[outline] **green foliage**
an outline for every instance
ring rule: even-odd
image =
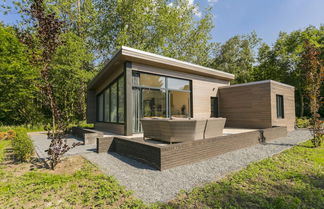
[[[252,74],[254,65],[256,61],[256,57],[255,52],[260,43],[260,39],[257,36],[255,32],[245,36],[240,36],[238,35],[231,38],[223,44],[218,46],[214,51],[215,55],[211,62],[210,66],[216,69],[231,73],[235,75],[235,79],[234,83],[243,83],[248,82],[253,80]]]
[[[21,161],[28,161],[32,156],[34,152],[34,148],[31,140],[28,136],[27,134],[27,130],[23,128],[18,128],[14,130],[16,131],[16,136],[12,141],[12,146],[14,151],[15,157],[16,160]]]
[[[300,118],[296,118],[296,126],[299,128],[308,128],[310,125],[310,119],[306,117],[302,117]]]
[[[91,70],[91,66],[89,65],[92,59],[91,55],[87,50],[86,45],[82,39],[73,33],[69,32],[62,35],[61,38],[64,44],[58,48],[50,65],[52,72],[50,80],[53,87],[54,94],[57,100],[58,106],[63,113],[64,121],[67,123],[71,123],[76,121],[85,120],[86,108],[86,96],[87,84],[94,74]]]
[[[281,32],[278,38],[272,47],[265,44],[262,45],[259,50],[258,61],[259,64],[254,68],[253,76],[255,80],[263,80],[270,79],[286,83],[295,86],[296,92],[296,101],[297,115],[301,117],[305,115],[304,110],[308,111],[308,102],[306,98],[306,74],[305,69],[302,64],[302,56],[305,51],[305,47],[304,42],[307,41],[319,49],[320,53],[319,58],[324,59],[324,26],[317,28],[313,26],[310,26],[303,30],[298,30],[288,33]],[[324,92],[324,88],[322,85],[322,93]],[[322,109],[322,115],[324,115],[324,109]]]
[[[11,141],[7,140],[0,140],[0,163],[4,161],[5,157],[5,149],[9,147],[11,145]],[[1,170],[0,172],[1,174]]]
[[[115,0],[111,1],[105,0],[97,0],[95,5],[98,10],[99,15],[93,36],[96,42],[96,48],[102,59],[107,59],[119,48],[123,45],[163,55],[170,57],[195,63],[205,65],[207,64],[208,56],[211,51],[212,45],[208,42],[211,38],[210,33],[213,27],[211,11],[207,9],[202,17],[196,19],[196,5],[190,5],[186,0],[176,0],[171,3],[166,0],[151,0],[123,1]]]
[[[75,172],[68,174],[57,174],[44,171],[40,169],[23,173],[23,175],[16,175],[14,171],[0,167],[0,179],[5,180],[0,182],[0,208],[44,208],[48,207],[59,208],[141,208],[146,208],[142,201],[134,198],[131,192],[127,191],[123,186],[119,185],[115,178],[100,173],[96,167],[90,163],[86,161],[82,167]]]
[[[13,28],[4,26],[0,23],[0,96],[0,121],[5,124],[12,124],[29,123],[33,122],[36,114],[32,102],[35,95],[34,93],[35,89],[34,80],[36,79],[37,73],[31,65],[30,65],[26,51],[26,47],[20,43]]]

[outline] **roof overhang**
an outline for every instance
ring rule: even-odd
[[[120,50],[114,55],[110,61],[106,63],[104,67],[93,79],[90,83],[88,87],[90,89],[94,88],[108,76],[113,70],[115,65],[123,63],[124,61],[128,61],[140,63],[156,67],[166,68],[167,69],[182,72],[199,75],[207,77],[213,78],[230,81],[234,79],[234,75],[229,73],[206,67],[194,64],[163,56],[143,51],[135,49],[128,47],[122,46]]]

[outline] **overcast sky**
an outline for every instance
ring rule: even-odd
[[[200,13],[203,13],[204,9],[209,6],[213,7],[212,12],[214,16],[214,21],[215,27],[212,32],[213,40],[219,42],[223,42],[227,40],[231,37],[238,34],[247,34],[255,30],[259,37],[269,44],[275,41],[280,31],[290,32],[298,29],[302,29],[310,25],[320,26],[320,24],[324,24],[324,0],[189,0],[189,2],[200,5],[197,8],[197,18],[199,18]],[[0,13],[0,21],[9,24],[14,24],[19,16],[15,14],[4,16]]]

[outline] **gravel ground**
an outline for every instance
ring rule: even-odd
[[[33,142],[37,155],[41,158],[45,159],[47,155],[45,151],[49,146],[51,141],[51,140],[47,138],[47,134],[44,132],[31,132],[27,134],[31,137],[31,138]],[[81,154],[88,153],[92,153],[96,151],[96,145],[94,144],[92,145],[84,145],[78,146],[68,151],[65,155],[66,156],[76,155]],[[65,140],[67,141],[68,145],[72,145],[74,141],[75,142],[83,142],[79,140],[72,136],[68,136]]]
[[[251,147],[226,153],[207,160],[162,171],[159,171],[139,162],[114,153],[110,154],[104,153],[99,154],[92,152],[94,145],[84,148],[80,147],[79,153],[87,159],[98,166],[105,174],[112,175],[123,185],[128,189],[135,191],[134,195],[146,202],[167,201],[173,199],[180,190],[189,190],[196,186],[202,185],[208,182],[217,180],[232,172],[243,168],[252,162],[266,158],[278,153],[310,138],[310,133],[306,130],[297,130],[292,132],[286,137],[279,138],[264,145],[259,144]],[[36,137],[32,136],[35,146],[39,146],[40,137]],[[77,154],[78,150],[74,150],[69,154]]]

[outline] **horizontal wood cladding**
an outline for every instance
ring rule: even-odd
[[[271,118],[271,109],[270,105],[271,103],[270,90],[271,86],[269,81],[268,83],[263,83],[252,85],[245,85],[234,87],[236,86],[221,88],[219,90],[219,108],[220,116],[226,118],[226,126],[230,127],[253,128],[268,128],[272,127]]]
[[[211,113],[210,107],[211,109],[210,97],[214,97],[217,96],[218,88],[224,86],[228,86],[229,82],[228,81],[212,78],[205,77],[197,75],[170,70],[168,69],[159,68],[151,66],[132,62],[132,70],[136,71],[147,72],[162,75],[174,77],[191,80],[192,82],[192,103],[193,117],[198,118],[209,118]]]
[[[164,170],[178,166],[196,162],[216,156],[224,153],[251,146],[259,143],[260,133],[259,131],[248,132],[223,136],[207,139],[193,141],[162,146],[152,144],[137,140],[120,137],[114,137],[113,143],[109,137],[98,138],[97,145],[98,152],[106,152],[108,151],[113,152],[130,157],[160,170]],[[274,139],[287,136],[287,127],[273,127],[275,128],[263,129],[263,134],[266,139],[266,143]]]
[[[117,134],[124,135],[124,124],[110,123],[99,122],[95,122],[94,124],[94,128],[101,131],[106,131]]]
[[[281,85],[277,83],[272,83],[271,86],[271,98],[272,126],[287,126],[288,131],[290,131],[294,130],[295,122],[295,98],[294,93],[295,91],[293,87],[285,86],[286,85]],[[277,118],[276,101],[276,95],[281,95],[283,96],[284,104],[284,118]]]

